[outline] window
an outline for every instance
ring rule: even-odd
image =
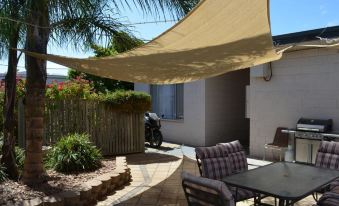
[[[166,119],[183,119],[184,116],[183,111],[183,89],[184,85],[182,84],[178,84],[174,85],[152,85],[151,87],[152,105],[152,111],[158,114],[161,118]]]

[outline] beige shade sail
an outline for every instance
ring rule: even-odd
[[[269,18],[269,0],[202,0],[200,3],[192,12],[170,29],[157,38],[141,47],[136,49],[113,57],[78,59],[65,57],[54,55],[45,55],[29,52],[25,52],[29,55],[43,59],[80,71],[103,77],[124,81],[157,84],[168,84],[188,82],[207,78],[233,71],[276,60],[281,58],[281,54],[276,52],[273,46]]]

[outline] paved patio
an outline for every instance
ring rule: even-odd
[[[139,154],[127,155],[127,160],[128,164],[131,169],[132,178],[132,182],[127,186],[118,191],[97,204],[98,206],[115,205],[137,206],[148,205],[185,206],[187,203],[181,185],[181,178],[180,176],[182,171],[186,171],[199,176],[199,172],[194,158],[195,158],[194,148],[182,146],[174,144],[164,143],[162,148],[159,150],[148,148],[145,154]],[[252,159],[248,159],[250,169],[267,164],[270,162],[260,161]],[[310,206],[315,203],[312,197],[308,197],[294,205],[298,206]],[[238,203],[237,206],[248,206],[253,205],[253,201],[250,200]],[[262,201],[273,205],[274,201],[273,198],[267,198]]]

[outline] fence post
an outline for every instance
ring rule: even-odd
[[[19,147],[24,148],[26,148],[25,127],[25,116],[24,99],[22,98],[21,97],[18,101],[18,143]]]

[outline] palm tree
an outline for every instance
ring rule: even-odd
[[[6,84],[5,85],[4,108],[3,110],[4,122],[3,135],[4,133],[4,143],[2,147],[2,154],[1,163],[6,167],[6,172],[10,178],[15,180],[18,179],[18,170],[15,161],[14,146],[15,148],[15,123],[14,112],[16,92],[16,82],[17,66],[19,58],[16,50],[12,50],[9,48],[17,48],[18,44],[22,42],[22,33],[24,26],[19,22],[9,21],[5,18],[12,19],[16,19],[20,20],[22,15],[22,5],[25,0],[10,0],[12,1],[4,2],[0,3],[0,17],[3,17],[0,20],[0,42],[3,42],[0,45],[0,58],[6,55],[8,58],[8,70],[5,79]]]
[[[26,50],[46,54],[48,44],[50,39],[54,42],[61,44],[65,44],[73,41],[78,49],[83,44],[85,48],[106,36],[110,36],[113,38],[122,31],[128,31],[120,21],[111,17],[113,11],[119,13],[122,7],[130,7],[134,6],[149,14],[155,15],[159,15],[163,13],[167,10],[177,17],[183,16],[192,6],[197,0],[135,0],[131,1],[123,0],[62,0],[27,0],[27,10],[26,21],[27,25],[26,42]],[[42,154],[43,120],[45,101],[46,69],[46,61],[41,60],[26,56],[27,80],[25,105],[26,103],[26,157],[24,165],[23,181],[28,184],[35,183],[42,180],[41,176],[43,175]]]

